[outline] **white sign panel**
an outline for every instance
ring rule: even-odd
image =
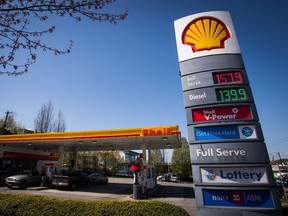
[[[265,167],[232,167],[234,168],[226,167],[214,167],[208,168],[210,167],[200,168],[201,172],[202,182],[207,183],[215,183],[236,184],[248,184],[246,183],[253,184],[269,184],[266,169]]]
[[[200,13],[192,15],[176,20],[174,23],[179,62],[180,62],[194,58],[211,55],[222,54],[239,54],[241,53],[236,35],[232,21],[229,12],[221,11],[211,12]]]

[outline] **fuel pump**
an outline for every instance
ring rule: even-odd
[[[139,184],[138,180],[138,176],[139,172],[142,168],[142,166],[138,165],[132,165],[130,168],[130,169],[133,173],[134,180],[133,187],[133,199],[141,199],[142,197],[142,189],[141,191],[142,186]]]

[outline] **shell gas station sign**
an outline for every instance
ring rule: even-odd
[[[249,81],[232,21],[229,12],[221,11],[212,11],[192,15],[179,19],[174,22],[180,72],[185,110],[187,119],[188,137],[195,187],[195,193],[197,208],[197,215],[205,215],[228,216],[233,215],[237,212],[241,215],[279,215],[281,211],[281,204],[279,199],[276,185],[269,162],[269,158]]]
[[[231,18],[227,14],[226,12],[207,12],[188,16],[183,18],[175,21],[175,28],[176,40],[178,55],[179,62],[203,56],[210,55],[231,53],[236,54],[240,54],[240,50],[236,36]]]

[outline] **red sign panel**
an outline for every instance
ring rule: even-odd
[[[22,159],[39,160],[44,160],[57,161],[58,159],[59,158],[52,157],[48,155],[29,154],[25,153],[14,152],[4,151],[3,156],[3,158],[13,158]]]
[[[194,122],[202,122],[219,121],[223,121],[227,120],[227,121],[231,120],[248,119],[252,119],[252,116],[250,106],[246,105],[241,105],[243,106],[236,106],[216,107],[204,108],[198,109],[194,109],[192,110],[192,114]]]

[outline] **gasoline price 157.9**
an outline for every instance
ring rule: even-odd
[[[217,101],[223,101],[221,102],[227,101],[225,102],[236,101],[246,101],[250,98],[249,97],[245,88],[223,88],[221,89],[216,89],[216,93]]]
[[[218,72],[212,73],[214,84],[224,84],[239,83],[243,83],[243,80],[241,72],[237,71],[231,71],[227,72]]]

